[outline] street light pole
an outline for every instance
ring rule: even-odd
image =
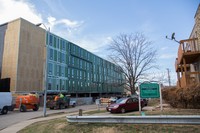
[[[170,72],[169,68],[167,68],[168,80],[169,86],[171,86],[170,73]]]
[[[44,99],[43,112],[43,116],[46,117],[46,106],[47,92],[47,74],[48,68],[47,70],[48,66],[48,63],[47,65],[48,61],[48,50],[47,39],[45,43],[46,51],[46,59],[44,67],[44,84],[43,82],[44,86]],[[43,25],[44,26],[46,31],[46,37],[48,34],[47,33],[51,32],[50,31],[50,28],[46,29],[48,28],[44,25],[46,24],[40,23],[35,25],[39,27],[41,25]]]

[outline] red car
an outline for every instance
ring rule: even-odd
[[[116,103],[108,105],[106,108],[107,110],[108,111],[112,113],[116,113],[118,112],[125,113],[127,111],[139,110],[139,107],[138,98],[120,98],[120,99],[116,101]],[[144,104],[142,100],[141,103],[141,107],[144,107]]]

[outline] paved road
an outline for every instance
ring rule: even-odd
[[[30,110],[26,112],[20,112],[17,110],[12,111],[14,112],[8,112],[8,114],[6,115],[0,115],[0,130],[1,130],[12,125],[17,123],[20,122],[31,119],[34,119],[32,118],[43,116],[43,108],[40,108],[39,110],[35,112],[35,111]],[[94,103],[93,105],[87,105],[77,106],[73,108],[70,108],[58,110],[51,110],[47,109],[47,115],[55,113],[60,113],[64,112],[65,113],[75,112],[79,110],[79,109],[86,110],[97,109],[97,107]]]

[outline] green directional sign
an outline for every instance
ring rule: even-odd
[[[155,83],[143,83],[141,84],[140,85],[140,97],[143,98],[159,98],[160,96],[159,89],[160,91],[159,86],[159,84]]]

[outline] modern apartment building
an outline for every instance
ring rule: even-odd
[[[199,84],[200,82],[200,5],[199,5],[194,18],[195,18],[195,23],[189,39],[181,40],[180,43],[178,51],[178,56],[175,61],[175,67],[177,74],[177,79],[178,79],[177,83],[177,87],[185,88],[195,84]]]
[[[0,73],[1,78],[11,78],[11,91],[18,93],[24,93],[32,91],[35,91],[43,93],[45,88],[47,89],[47,93],[64,93],[79,96],[88,96],[112,93],[115,94],[121,94],[123,91],[123,85],[124,77],[120,68],[112,63],[97,56],[73,43],[66,40],[54,34],[49,31],[39,27],[21,18],[9,22],[1,25],[0,26]]]

